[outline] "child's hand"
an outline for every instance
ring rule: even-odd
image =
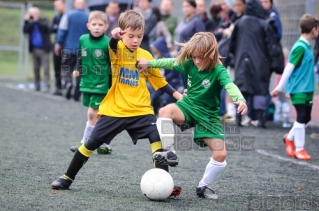
[[[176,100],[180,100],[183,99],[183,95],[177,91],[176,90],[173,94],[173,96]]]
[[[54,46],[54,52],[56,56],[60,56],[61,47],[57,42]]]
[[[237,111],[237,113],[241,113],[239,114],[244,115],[247,113],[248,108],[246,103],[242,101],[237,101],[239,102],[234,102],[234,104],[238,106]]]
[[[114,39],[121,39],[121,36],[127,32],[125,31],[124,31],[119,27],[115,28],[111,31],[111,34]]]
[[[136,66],[139,71],[139,72],[143,72],[144,71],[148,68],[147,65],[147,60],[143,58],[142,58],[138,60],[137,61],[137,62]]]
[[[270,92],[270,95],[273,97],[277,97],[280,93],[278,90],[274,89],[274,90]]]
[[[73,73],[74,78],[75,77],[79,77],[80,73],[78,70],[74,70]]]

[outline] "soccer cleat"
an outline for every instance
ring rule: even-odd
[[[68,190],[70,186],[72,183],[72,181],[62,176],[61,176],[51,184],[51,189],[60,190]]]
[[[178,165],[179,160],[175,153],[171,151],[163,151],[161,152],[154,152],[153,155],[153,159],[157,162],[162,165],[169,165],[170,167],[174,167]]]
[[[303,149],[302,150],[296,151],[295,154],[295,158],[299,159],[300,160],[311,160],[311,156]]]
[[[109,145],[105,144],[103,144],[97,149],[97,153],[100,154],[111,154],[112,153],[112,149]]]
[[[206,186],[202,186],[204,187],[197,187],[196,190],[196,194],[198,197],[205,198],[214,199],[218,199],[218,195],[216,194],[214,190],[213,191],[210,187]]]
[[[180,195],[182,191],[182,188],[179,186],[175,186],[175,184],[172,192],[170,196],[171,197],[175,197]]]
[[[295,156],[295,146],[293,141],[288,139],[288,137],[287,139],[288,134],[285,134],[283,138],[283,142],[285,143],[286,148],[286,152],[288,156],[293,157]]]

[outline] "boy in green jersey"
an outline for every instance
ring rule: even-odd
[[[224,130],[220,122],[219,114],[220,106],[220,91],[224,88],[238,107],[237,112],[243,115],[247,112],[247,108],[246,101],[236,85],[232,81],[228,74],[226,69],[221,63],[218,51],[218,44],[213,34],[208,32],[198,32],[186,43],[176,43],[183,47],[177,58],[169,59],[148,60],[140,59],[137,64],[138,70],[143,71],[147,68],[161,68],[170,69],[182,73],[187,83],[187,95],[175,103],[167,105],[159,110],[159,117],[156,123],[161,139],[163,148],[168,147],[173,151],[174,140],[179,138],[175,136],[173,123],[179,126],[182,130],[194,127],[194,142],[201,147],[209,147],[212,152],[212,156],[206,167],[204,175],[197,187],[196,192],[197,196],[205,198],[216,199],[218,195],[209,186],[224,169],[226,166],[226,150]],[[164,159],[160,151],[153,154],[153,158],[158,161]],[[179,140],[176,140],[176,144],[179,144]]]
[[[290,52],[288,63],[285,68],[280,81],[276,88],[270,93],[272,97],[276,97],[283,91],[287,94],[289,94],[291,102],[295,108],[297,115],[296,121],[288,134],[285,135],[283,139],[286,147],[286,152],[288,156],[296,158],[300,160],[311,160],[311,157],[304,148],[305,142],[305,128],[307,124],[311,119],[311,114],[313,102],[313,94],[315,90],[315,76],[314,69],[315,61],[313,52],[311,48],[311,41],[318,37],[318,28],[319,20],[308,14],[304,14],[300,20],[301,37],[294,44]]]
[[[111,80],[110,73],[110,62],[108,50],[109,44],[109,38],[104,34],[108,27],[106,14],[99,11],[94,11],[90,13],[87,25],[90,32],[89,34],[82,35],[79,40],[78,57],[77,64],[73,72],[73,76],[77,77],[81,76],[80,86],[80,90],[83,94],[83,105],[88,107],[87,116],[88,119],[86,125],[81,143],[82,144],[89,138],[99,116],[97,115],[99,106],[107,93],[111,85],[110,80]],[[104,144],[97,149],[98,154],[109,154],[113,150],[106,144]],[[77,151],[78,146],[73,146],[69,149],[73,152]]]

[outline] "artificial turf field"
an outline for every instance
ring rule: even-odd
[[[288,130],[276,125],[270,124],[268,129],[242,128],[237,136],[243,137],[248,136],[256,138],[253,144],[254,150],[245,151],[245,148],[228,151],[227,166],[225,170],[215,182],[212,187],[219,195],[219,200],[208,200],[195,197],[195,188],[202,176],[211,154],[206,150],[187,149],[186,151],[177,150],[180,161],[178,167],[169,169],[176,184],[184,189],[179,197],[161,202],[150,201],[143,196],[140,190],[140,180],[143,174],[152,167],[151,154],[148,140],[139,140],[135,147],[126,132],[118,135],[112,142],[113,154],[109,155],[99,155],[95,152],[78,174],[75,181],[71,186],[71,190],[57,191],[50,189],[50,184],[65,172],[74,154],[69,151],[69,147],[81,139],[86,120],[86,109],[80,104],[47,94],[20,90],[11,85],[0,81],[0,97],[1,101],[0,118],[0,144],[1,148],[0,159],[0,210],[99,210],[159,210],[163,211],[174,210],[319,210],[319,142],[308,138],[312,128],[307,130],[306,141],[306,148],[313,159],[306,163],[286,156],[281,138]]]

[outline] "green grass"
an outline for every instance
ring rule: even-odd
[[[20,43],[20,36],[22,33],[21,19],[25,18],[23,13],[22,15],[20,9],[12,8],[6,8],[0,7],[1,20],[0,35],[1,33],[0,45],[9,46],[18,46]],[[24,62],[20,71],[18,70],[19,66],[19,59],[18,52],[10,51],[0,51],[0,77],[12,77],[21,80],[25,79],[24,73],[25,69]],[[40,6],[41,12],[41,16],[49,19],[50,25],[55,14],[53,9],[43,9],[42,10]],[[32,61],[31,54],[29,58],[28,73],[28,80],[32,80],[33,75],[32,70]],[[27,40],[24,36],[23,42],[27,42]],[[51,68],[52,66],[52,59],[51,61]],[[19,71],[21,73],[19,76]],[[24,60],[24,54],[23,57]],[[52,56],[49,57],[52,58]]]

